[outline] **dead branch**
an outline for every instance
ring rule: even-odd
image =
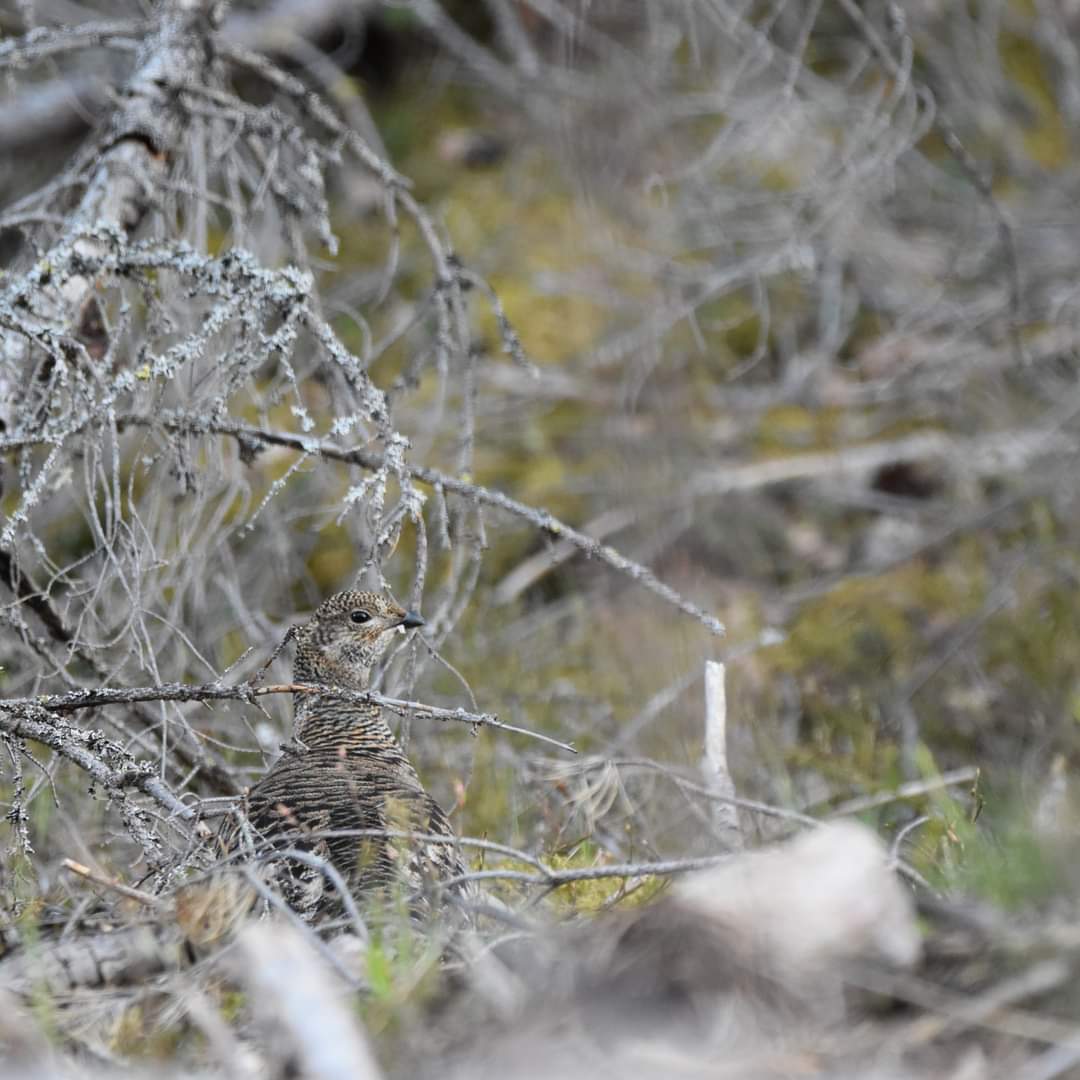
[[[84,879],[150,908],[158,908],[161,903],[159,898],[138,889],[133,888],[117,880],[105,876],[84,865],[66,857],[61,865],[66,869]]]
[[[728,764],[727,746],[725,664],[708,660],[705,665],[705,741],[702,768],[708,786],[720,797],[713,805],[713,829],[728,851],[739,852],[743,847],[743,838],[736,805],[731,801],[735,795],[735,788]]]
[[[998,475],[1024,469],[1041,457],[1076,453],[1078,438],[1060,431],[1051,423],[1022,429],[968,439],[959,438],[940,432],[926,432],[891,441],[880,442],[823,453],[810,453],[747,464],[735,464],[700,472],[691,480],[690,489],[694,496],[716,496],[749,491],[792,482],[835,478],[842,475],[857,476],[898,461],[938,460],[976,475]]]
[[[127,791],[134,789],[147,795],[168,811],[171,818],[192,823],[196,817],[195,811],[180,801],[148,762],[138,761],[117,743],[109,739],[100,730],[83,730],[57,717],[33,699],[6,702],[0,709],[0,732],[19,739],[31,739],[48,746],[58,754],[80,767],[111,797],[119,798],[126,814],[131,814],[131,822],[146,853],[158,853],[160,846],[142,810],[131,804]]]
[[[237,973],[251,993],[257,1012],[276,1030],[281,1056],[295,1055],[301,1075],[317,1080],[377,1080],[382,1074],[365,1038],[332,979],[303,938],[290,926],[280,923],[251,925],[241,934],[239,945],[242,960]]]
[[[27,945],[1,962],[4,988],[26,995],[45,992],[51,995],[66,995],[77,989],[112,987],[139,983],[164,973],[178,971],[185,963],[185,944],[183,936],[174,925],[161,922],[153,922],[124,927],[116,930]]]
[[[441,472],[425,466],[407,463],[404,468],[411,477],[430,485],[439,493],[450,492],[521,518],[549,536],[565,540],[590,557],[594,557],[633,580],[678,609],[696,619],[714,634],[723,636],[724,628],[721,622],[656,578],[651,571],[604,544],[561,521],[545,510],[529,506],[500,492]],[[318,439],[239,424],[210,422],[203,418],[177,415],[152,418],[128,415],[121,418],[119,423],[151,427],[160,425],[168,430],[229,435],[250,444],[283,446],[305,453],[357,465],[372,472],[386,468],[385,456],[359,449],[346,450]],[[7,448],[0,441],[0,450]]]
[[[947,771],[938,776],[918,781],[911,781],[901,784],[895,788],[849,799],[830,810],[829,817],[834,818],[853,815],[898,801],[913,799],[944,788],[978,782],[981,770],[973,765]]]
[[[579,548],[565,540],[529,557],[507,574],[494,590],[493,603],[500,605],[511,603],[543,577],[576,554]],[[635,522],[639,516],[636,512],[621,508],[602,512],[582,527],[581,531],[598,542],[603,540],[612,533],[622,530]]]
[[[36,614],[52,638],[69,649],[70,653],[87,665],[99,680],[106,681],[109,676],[93,654],[76,643],[74,635],[49,598],[36,588],[5,551],[0,550],[0,579],[10,588],[14,595]],[[179,741],[173,744],[172,751],[184,767],[205,777],[219,793],[226,795],[239,794],[240,786],[226,764],[216,753],[192,736],[187,742]],[[141,710],[135,708],[133,712],[146,729],[153,725],[154,719]]]
[[[103,79],[74,73],[61,79],[44,80],[26,86],[14,101],[0,103],[0,153],[13,154],[79,137],[107,104],[112,92]],[[221,40],[235,47],[256,50],[272,57],[291,56],[296,41],[313,42],[343,22],[363,19],[372,5],[369,0],[277,0],[254,11],[236,11],[229,14],[220,30]],[[121,20],[105,23],[90,23],[62,30],[40,28],[4,43],[0,67],[27,67],[51,56],[65,55],[77,50],[98,46],[134,48],[153,24],[136,20]]]
[[[342,829],[338,830],[311,830],[305,833],[305,840],[352,838],[401,839],[416,843],[456,846],[477,850],[531,866],[535,873],[513,869],[476,870],[459,877],[440,879],[440,887],[449,888],[464,881],[508,880],[523,884],[549,888],[555,888],[578,881],[677,875],[715,866],[734,857],[727,854],[581,867],[560,868],[552,866],[538,856],[513,846],[480,838],[464,836],[449,837],[442,835],[391,829]],[[268,842],[257,842],[252,851],[237,853],[229,859],[290,857],[290,852],[271,850]]]
[[[230,685],[212,683],[203,685],[169,684],[148,687],[100,688],[71,691],[65,694],[40,696],[33,699],[0,699],[0,712],[32,708],[52,713],[122,704],[153,701],[189,702],[217,700],[232,700],[250,702],[260,697],[279,694],[308,694],[334,697],[358,704],[375,704],[403,716],[415,716],[445,722],[450,721],[467,724],[474,728],[485,727],[528,736],[572,753],[577,752],[572,745],[546,735],[500,721],[494,714],[469,712],[462,708],[451,709],[388,697],[373,691],[359,692],[337,687],[294,683],[253,686],[249,683]]]
[[[68,219],[66,233],[46,259],[45,268],[56,262],[98,256],[115,244],[117,238],[131,235],[153,203],[182,129],[183,116],[173,100],[170,89],[189,80],[201,82],[209,59],[197,32],[206,17],[197,0],[177,0],[166,10],[155,36],[147,43],[143,61],[126,86],[121,109],[113,113],[104,148],[76,210]],[[83,308],[91,299],[96,283],[92,273],[75,273],[55,284],[47,271],[27,300],[21,319],[0,319],[6,330],[2,352],[10,370],[27,370],[34,342],[56,361],[62,359],[64,340],[72,324],[88,315]],[[19,431],[25,426],[6,416],[6,430]],[[9,403],[21,387],[9,386],[2,395]],[[91,226],[97,235],[86,232]]]

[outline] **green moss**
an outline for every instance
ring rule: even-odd
[[[760,312],[757,306],[741,293],[731,293],[701,305],[696,311],[696,323],[709,348],[703,364],[695,365],[706,385],[715,385],[717,365],[724,370],[731,369],[751,355],[759,347],[762,329]]]
[[[169,1060],[175,1058],[186,1032],[184,1025],[171,1018],[164,1021],[165,999],[154,999],[129,1006],[120,1016],[113,1033],[112,1050],[123,1057]]]
[[[491,735],[483,732],[477,736],[478,744],[475,749],[473,767],[463,807],[464,819],[461,826],[464,833],[471,836],[506,838],[514,826],[510,796],[515,778],[514,771],[505,765],[499,765]]]
[[[836,408],[812,409],[794,405],[782,405],[769,410],[762,418],[756,433],[756,446],[759,452],[767,456],[775,453],[785,457],[793,448],[804,449],[821,449],[830,447],[835,444],[839,424],[843,418],[843,412]]]
[[[802,739],[787,749],[785,756],[789,769],[809,768],[829,781],[837,791],[848,792],[859,789],[871,791],[899,783],[897,767],[898,752],[894,743],[882,735],[882,726],[876,707],[861,690],[855,688],[844,694],[830,696],[810,690],[804,698],[804,730]]]
[[[507,175],[491,174],[458,191],[447,209],[448,222],[463,253],[481,264],[500,248],[499,237],[513,230],[515,255],[491,270],[488,277],[530,358],[540,363],[560,363],[595,345],[611,320],[606,310],[579,290],[554,293],[538,286],[538,275],[548,272],[581,273],[596,257],[583,246],[583,233],[572,194],[559,187],[546,191],[536,188],[524,197]],[[500,340],[494,314],[486,304],[477,307],[479,335],[492,345]]]
[[[573,881],[559,887],[553,894],[553,900],[558,907],[580,914],[589,914],[607,910],[615,906],[626,907],[638,907],[655,898],[667,885],[667,879],[651,877],[631,886],[623,878],[601,878]],[[564,854],[554,853],[545,860],[554,871],[599,868],[613,861],[592,842],[587,840],[576,844],[570,852]]]
[[[938,612],[946,611],[951,620],[978,610],[984,588],[983,575],[977,563],[961,569],[954,566],[932,569],[919,560],[880,576],[848,580],[802,608],[790,628],[786,642],[769,652],[768,663],[780,672],[819,672],[823,678],[875,675],[893,678],[907,671],[913,659],[922,653],[924,624]]]
[[[225,670],[231,667],[249,648],[249,643],[243,633],[238,630],[230,630],[220,640],[218,646],[218,665],[221,670]]]
[[[1065,166],[1071,158],[1071,149],[1068,131],[1057,100],[1052,79],[1038,46],[1031,38],[1004,30],[999,36],[999,51],[1004,72],[1013,82],[1026,101],[1035,117],[1023,132],[1023,142],[1028,154],[1035,163],[1047,169],[1056,170]]]
[[[817,669],[831,673],[865,671],[871,656],[878,667],[910,652],[911,643],[907,622],[902,611],[893,604],[890,590],[884,581],[851,581],[834,590],[826,597],[803,608],[791,627],[784,643],[770,653],[770,666],[781,672],[794,673]]]
[[[799,186],[799,177],[794,167],[786,166],[774,161],[762,163],[758,172],[758,179],[760,186],[763,190],[778,192],[785,192],[797,190]]]
[[[247,996],[244,992],[234,989],[222,989],[218,996],[218,1007],[222,1017],[227,1023],[232,1023],[238,1020],[244,1015],[247,1008]]]
[[[357,553],[345,526],[330,521],[318,531],[318,539],[307,559],[307,566],[313,580],[325,594],[339,589],[356,567]]]
[[[880,710],[915,673],[926,656],[928,634],[937,626],[949,626],[979,611],[986,585],[980,563],[973,558],[963,568],[950,564],[934,568],[918,560],[874,578],[850,579],[805,605],[791,623],[786,641],[759,656],[763,679],[769,682],[786,677],[796,679],[800,690],[801,724],[798,740],[778,750],[790,769],[808,769],[828,779],[835,791],[874,790],[901,782],[897,733]],[[944,747],[955,740],[945,693],[920,697],[919,717],[922,733]]]
[[[981,634],[981,644],[988,673],[1007,683],[1016,683],[1019,675],[1046,699],[1071,700],[1080,681],[1080,591],[1074,578],[1040,582],[1029,577],[1015,583],[1017,594],[1024,598],[988,619]]]

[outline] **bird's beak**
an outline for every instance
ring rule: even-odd
[[[426,625],[424,618],[416,612],[411,611],[407,611],[399,625],[408,628],[417,628]]]

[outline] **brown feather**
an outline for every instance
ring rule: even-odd
[[[357,704],[327,695],[296,695],[296,746],[289,748],[248,795],[248,820],[255,843],[278,849],[294,846],[325,857],[341,873],[353,893],[362,897],[404,888],[417,914],[427,913],[432,885],[466,872],[455,844],[424,843],[401,837],[323,836],[319,834],[360,830],[422,833],[454,840],[453,830],[444,812],[426,790],[385,721],[379,706]],[[295,680],[365,691],[373,668],[408,615],[400,606],[374,593],[348,591],[328,598],[296,635]],[[294,907],[313,913],[338,907],[322,875],[302,866],[281,886]],[[235,847],[241,833],[235,826],[226,843]]]

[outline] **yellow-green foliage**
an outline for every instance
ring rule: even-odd
[[[812,769],[830,780],[842,792],[901,782],[895,733],[884,725],[881,708],[912,675],[916,664],[925,658],[928,638],[939,627],[947,627],[978,610],[985,587],[980,563],[973,559],[964,567],[951,564],[934,568],[918,559],[879,576],[850,579],[804,605],[791,623],[786,641],[757,658],[766,684],[785,676],[797,680],[804,718],[798,741],[785,747],[783,757],[789,767]],[[939,715],[938,707],[919,711],[924,724],[935,726]]]
[[[649,876],[631,881],[621,877],[586,878],[561,884],[550,893],[549,900],[558,915],[590,915],[616,907],[636,907],[648,903],[662,892],[669,883],[667,878]],[[542,861],[554,871],[602,869],[615,861],[590,840],[581,840],[566,851],[549,852],[542,855]],[[496,878],[485,880],[484,886],[487,891],[509,905],[519,908],[537,896],[538,886],[516,881],[512,877]],[[518,860],[501,858],[493,861],[483,860],[474,868],[528,875],[535,878],[540,872],[535,865]]]
[[[791,625],[786,643],[768,653],[768,663],[778,671],[803,674],[823,685],[858,676],[862,679],[896,678],[908,672],[913,658],[922,654],[927,626],[932,626],[936,616],[946,615],[949,622],[978,609],[984,585],[978,563],[963,567],[952,565],[935,569],[920,560],[905,564],[886,574],[848,580],[803,607]]]
[[[533,151],[519,148],[509,165],[496,170],[470,170],[441,160],[431,150],[446,130],[485,123],[469,96],[447,89],[433,100],[426,85],[402,87],[378,113],[381,129],[396,164],[414,180],[419,197],[435,202],[459,253],[469,265],[488,275],[530,357],[541,362],[559,362],[594,344],[609,320],[606,311],[578,290],[568,289],[566,295],[550,295],[537,284],[537,275],[546,271],[574,273],[584,270],[595,257],[581,239],[598,225],[590,219],[590,230],[581,228],[579,202],[552,165]],[[355,258],[371,266],[383,264],[387,250],[385,224],[373,218],[369,223],[343,230],[343,266]],[[498,333],[489,305],[477,299],[478,334],[498,353]],[[402,225],[402,249],[405,254],[418,241],[407,222]]]
[[[1013,585],[1021,600],[989,618],[981,636],[988,671],[999,678],[1015,683],[1019,677],[1038,689],[1041,697],[1052,700],[1062,693],[1075,700],[1077,686],[1080,682],[1080,590],[1074,577],[1037,581],[1024,574]]]
[[[1071,150],[1068,130],[1054,92],[1053,84],[1047,70],[1047,62],[1033,38],[1006,31],[999,36],[999,48],[1003,70],[1011,79],[1033,114],[1033,120],[1023,131],[1023,145],[1034,162],[1046,169],[1059,169],[1069,163]]]
[[[489,836],[505,841],[511,834],[513,823],[510,795],[515,779],[514,769],[498,763],[490,735],[481,734],[474,755],[473,768],[464,804],[464,819],[460,826],[467,835],[482,837]]]
[[[651,877],[630,884],[624,878],[599,878],[574,881],[561,886],[554,892],[553,899],[558,907],[580,914],[594,913],[614,907],[634,907],[643,905],[656,897],[668,884],[667,879]],[[587,869],[600,868],[615,861],[589,841],[582,841],[566,853],[554,853],[545,860],[555,870]]]
[[[811,409],[796,405],[780,405],[770,410],[763,416],[757,431],[757,449],[764,455],[787,456],[794,449],[824,449],[834,445],[837,437],[837,425],[843,415],[839,409]]]
[[[221,670],[227,670],[250,648],[250,644],[243,633],[238,629],[229,631],[218,641],[217,652],[218,662]]]
[[[357,551],[344,526],[331,521],[322,527],[318,533],[318,540],[308,560],[308,568],[313,580],[325,594],[341,587],[355,567],[357,560]]]
[[[221,986],[218,991],[218,1007],[222,1017],[225,1021],[231,1023],[237,1021],[244,1013],[247,1007],[247,995],[242,991]]]
[[[530,357],[539,362],[560,362],[593,345],[609,321],[606,311],[580,291],[552,294],[538,286],[537,276],[545,272],[570,274],[583,272],[596,256],[582,245],[583,230],[571,193],[559,187],[554,177],[534,176],[531,190],[523,196],[514,176],[502,172],[473,175],[455,188],[446,208],[447,220],[461,250],[480,265],[494,266],[489,278]],[[483,309],[480,325],[483,337],[494,345],[499,340],[491,311]],[[512,236],[514,258],[498,258],[506,241]]]
[[[932,819],[921,829],[911,859],[936,886],[965,895],[977,897],[1004,908],[1020,910],[1044,900],[1064,885],[1063,864],[1033,832],[1028,814],[1018,805],[997,805],[990,799],[991,808],[976,824],[955,803],[950,811],[943,811],[936,805]]]
[[[111,1050],[122,1057],[170,1059],[175,1056],[186,1033],[185,1026],[170,1015],[167,1023],[163,1021],[162,1013],[170,1008],[171,999],[164,996],[160,999],[146,998],[125,1008],[116,1021],[112,1034]]]
[[[439,944],[418,932],[402,906],[396,919],[387,920],[373,935],[365,954],[365,976],[369,992],[361,997],[358,1003],[366,1029],[374,1035],[389,1036],[407,1019],[408,1010],[420,1007],[435,995],[441,985]]]
[[[729,294],[699,308],[696,318],[707,341],[719,337],[734,361],[740,361],[751,355],[759,345],[762,330],[761,313],[757,305],[741,294]]]

